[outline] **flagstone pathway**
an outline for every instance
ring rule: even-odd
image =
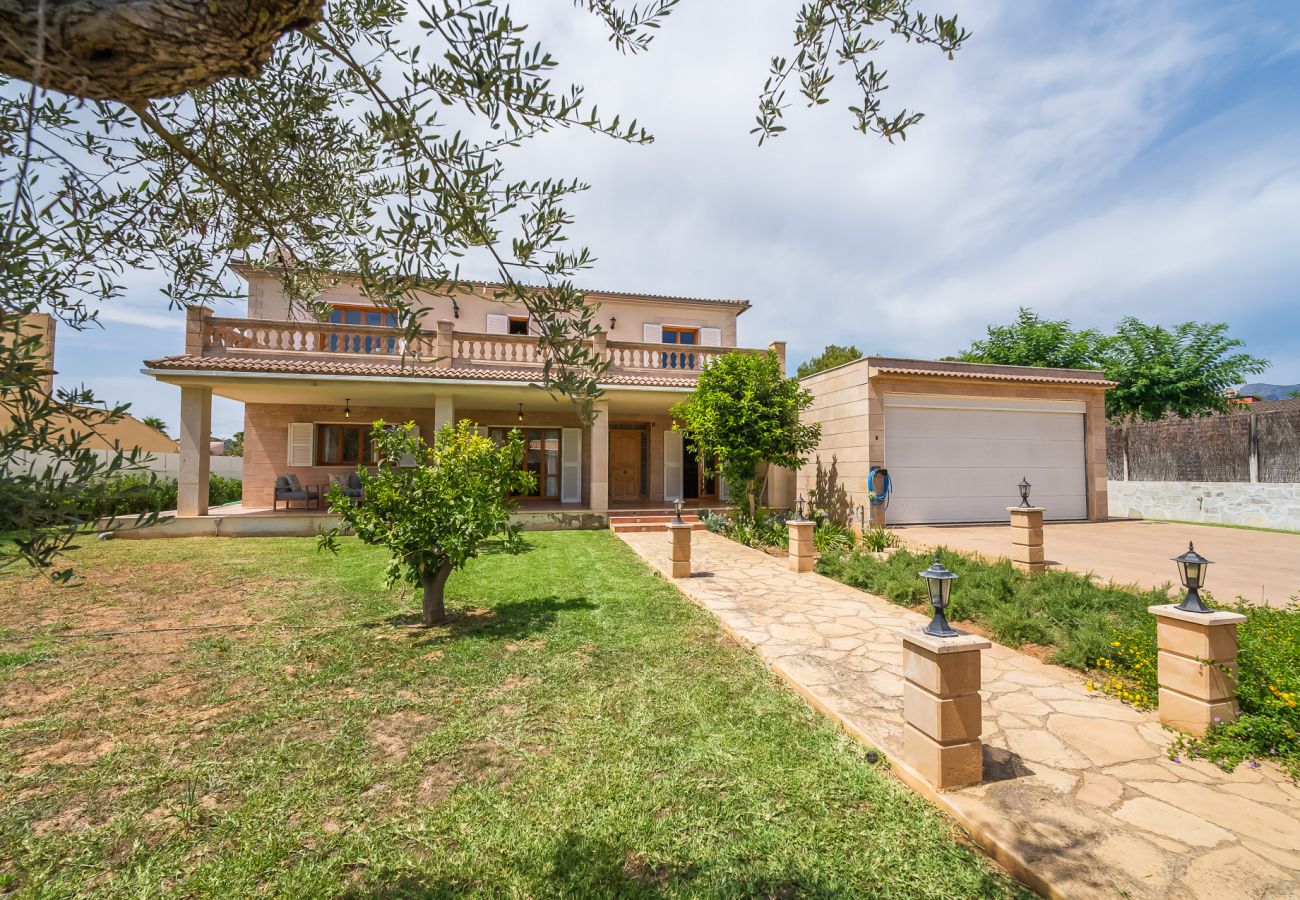
[[[1167,749],[1173,740],[1151,713],[1139,712],[1115,700],[1090,694],[1076,674],[996,644],[983,653],[985,784],[955,792],[935,793],[902,762],[902,629],[925,624],[925,617],[816,574],[794,574],[782,560],[705,531],[693,534],[693,577],[675,582],[688,597],[714,614],[729,632],[753,646],[769,666],[818,708],[860,739],[883,750],[900,778],[933,800],[1017,877],[1044,894],[1063,897],[1300,898],[1300,789],[1269,764],[1226,773],[1207,763],[1169,760]],[[664,531],[618,535],[665,578],[670,572],[669,537]]]

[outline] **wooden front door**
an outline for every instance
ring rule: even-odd
[[[642,498],[641,486],[642,482],[642,444],[644,432],[640,430],[619,430],[610,430],[610,496],[612,500],[619,501],[638,500]]]

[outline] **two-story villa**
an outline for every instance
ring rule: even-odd
[[[604,525],[609,509],[661,509],[679,497],[705,504],[721,501],[726,486],[709,477],[673,426],[668,410],[692,390],[699,373],[717,354],[737,351],[737,318],[750,307],[745,300],[685,298],[588,290],[586,301],[599,306],[595,349],[610,361],[593,425],[582,424],[570,400],[541,390],[542,362],[525,310],[494,298],[496,285],[477,282],[451,295],[428,293],[419,298],[435,328],[425,332],[415,361],[393,330],[393,313],[372,304],[345,278],[321,298],[333,308],[327,323],[296,316],[273,273],[236,266],[248,283],[247,316],[234,319],[195,308],[188,315],[184,354],[147,361],[145,373],[180,388],[182,429],[178,516],[208,516],[207,455],[213,395],[243,402],[245,407],[243,513],[272,509],[276,476],[295,474],[302,485],[322,486],[370,461],[368,433],[372,421],[414,422],[426,438],[445,423],[469,418],[494,437],[519,427],[526,441],[526,467],[537,477],[535,494],[521,499],[521,514],[552,525]],[[784,364],[784,343],[770,344]]]

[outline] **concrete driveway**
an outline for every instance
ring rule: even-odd
[[[1177,569],[1171,559],[1186,550],[1189,541],[1194,541],[1197,551],[1215,563],[1208,569],[1207,592],[1223,603],[1240,596],[1253,603],[1265,602],[1277,606],[1300,594],[1300,535],[1136,520],[1113,520],[1106,522],[1045,524],[1044,533],[1045,552],[1049,567],[1094,574],[1105,580],[1151,588],[1177,581]],[[898,526],[896,530],[907,546],[932,548],[939,545],[992,558],[1010,555],[1010,525],[946,525],[942,526]]]

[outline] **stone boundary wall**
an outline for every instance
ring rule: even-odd
[[[1186,481],[1125,481],[1109,480],[1108,487],[1110,513],[1116,517],[1163,519],[1214,524],[1228,524],[1275,528],[1300,531],[1300,483],[1265,483]]]
[[[123,473],[146,471],[166,479],[177,480],[179,475],[179,453],[152,453],[138,466],[131,468],[124,467]],[[223,456],[210,456],[210,474],[243,480],[244,461],[243,457]],[[17,468],[25,470],[29,465],[38,470],[48,469],[54,457],[47,453],[29,454],[20,453],[15,456],[11,463]],[[91,450],[102,463],[106,463],[115,455],[112,450]]]

